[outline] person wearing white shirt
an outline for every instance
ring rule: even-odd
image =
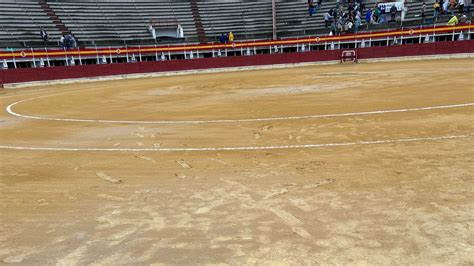
[[[449,4],[450,6],[449,0],[444,0],[442,7],[445,15],[446,14],[447,14],[449,10]]]
[[[59,44],[61,48],[64,48],[65,46],[64,42],[65,38],[65,37],[66,36],[62,35],[59,40]]]
[[[328,26],[329,25],[330,25],[333,18],[334,17],[330,15],[329,12],[330,11],[326,12],[324,15],[325,27],[327,30]]]
[[[184,31],[181,25],[182,24],[178,24],[177,31],[177,38],[184,38]]]

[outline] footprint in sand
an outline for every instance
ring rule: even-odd
[[[181,167],[185,169],[189,169],[192,168],[187,162],[182,159],[178,160],[175,161],[181,166]]]
[[[123,181],[119,179],[114,178],[109,176],[104,173],[100,172],[99,172],[97,173],[96,174],[96,175],[104,180],[115,184],[119,184],[123,183]]]
[[[149,161],[153,163],[155,163],[157,162],[153,159],[149,157],[145,156],[143,156],[139,155],[134,157],[142,159],[148,161]]]

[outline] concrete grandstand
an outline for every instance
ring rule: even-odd
[[[151,45],[171,41],[169,40],[156,40],[147,29],[150,20],[159,20],[175,19],[184,27],[185,42],[190,43],[217,41],[220,34],[232,31],[238,40],[266,39],[272,37],[272,8],[271,1],[244,1],[182,0],[174,1],[160,0],[156,1],[138,0],[127,2],[115,0],[111,1],[98,1],[86,0],[76,1],[60,0],[56,1],[14,0],[5,0],[0,2],[0,47],[45,47],[39,35],[40,29],[45,29],[50,35],[48,46],[57,46],[61,34],[73,33],[81,47],[117,45]],[[328,34],[324,26],[323,14],[336,6],[336,1],[323,1],[321,8],[313,17],[308,17],[308,9],[306,4],[299,1],[277,0],[276,5],[276,32],[278,37],[299,37],[317,34]],[[404,1],[408,12],[403,23],[390,23],[382,25],[374,25],[370,29],[396,28],[421,24],[421,1]],[[431,18],[433,13],[431,1],[426,1],[428,5],[426,12],[426,17]],[[364,2],[368,9],[378,1],[370,0]],[[444,24],[448,18],[444,18],[440,23]],[[434,21],[427,21],[428,25]]]

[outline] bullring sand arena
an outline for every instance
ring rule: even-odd
[[[473,59],[452,59],[301,67],[93,82],[1,90],[0,139],[0,264],[17,263],[28,265],[207,264],[253,264],[264,265],[287,264],[455,264],[470,265],[474,263],[474,121]]]

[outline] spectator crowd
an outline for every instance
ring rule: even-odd
[[[400,8],[404,5],[398,6],[394,4],[387,5],[383,2],[377,3],[372,7],[366,7],[364,0],[337,0],[334,7],[331,8],[323,14],[324,18],[325,28],[330,30],[330,34],[338,34],[349,31],[358,32],[364,19],[367,29],[372,25],[381,24],[394,23],[403,19],[406,9]],[[433,22],[437,22],[440,17],[449,16],[449,20],[448,25],[454,25],[466,19],[465,12],[470,12],[469,7],[466,3],[466,0],[435,0],[433,7]],[[309,16],[313,16],[321,7],[323,0],[308,0],[308,12]],[[423,2],[421,9],[421,14],[416,16],[422,18],[422,23],[425,23],[427,18],[427,5]]]
[[[59,42],[59,46],[64,49],[69,49],[76,48],[77,46],[77,42],[74,36],[75,35],[69,34],[65,35],[63,34],[60,38]]]
[[[371,7],[367,7],[364,0],[336,0],[335,5],[323,14],[325,28],[329,30],[332,35],[350,31],[357,33],[363,24],[369,29],[370,25],[393,23],[403,20],[405,10],[403,4],[399,5],[392,3],[383,2],[377,3]],[[420,14],[414,17],[421,17],[423,25],[428,19],[432,22],[437,22],[441,18],[446,17],[447,25],[453,26],[468,19],[465,14],[470,14],[470,6],[471,0],[434,0],[427,3],[432,6],[433,16],[427,16],[430,9],[426,2],[422,3]],[[72,49],[77,47],[77,40],[73,34],[63,34],[60,38],[58,43],[61,48],[66,49]],[[318,12],[323,4],[323,0],[307,0],[308,8],[308,15],[311,17]],[[220,43],[233,43],[235,38],[232,32],[222,33],[219,39]],[[40,32],[41,38],[45,44],[49,44],[49,34],[41,27]],[[176,34],[177,38],[184,38],[184,31],[180,24],[178,24]],[[148,28],[152,34],[155,39],[156,37],[154,28],[151,23]]]
[[[458,23],[467,19],[465,12],[470,13],[470,6],[466,6],[466,0],[436,0],[433,6],[433,20],[436,22],[441,17],[449,16],[450,18],[447,25],[452,26],[458,24]],[[425,16],[424,12],[422,13],[423,21],[425,21]],[[425,7],[425,2],[424,4],[423,10]],[[457,10],[458,14],[455,14]]]
[[[219,42],[223,44],[228,43],[232,43],[234,42],[234,38],[235,38],[233,33],[231,32],[227,33],[222,33],[220,37],[219,38]]]

